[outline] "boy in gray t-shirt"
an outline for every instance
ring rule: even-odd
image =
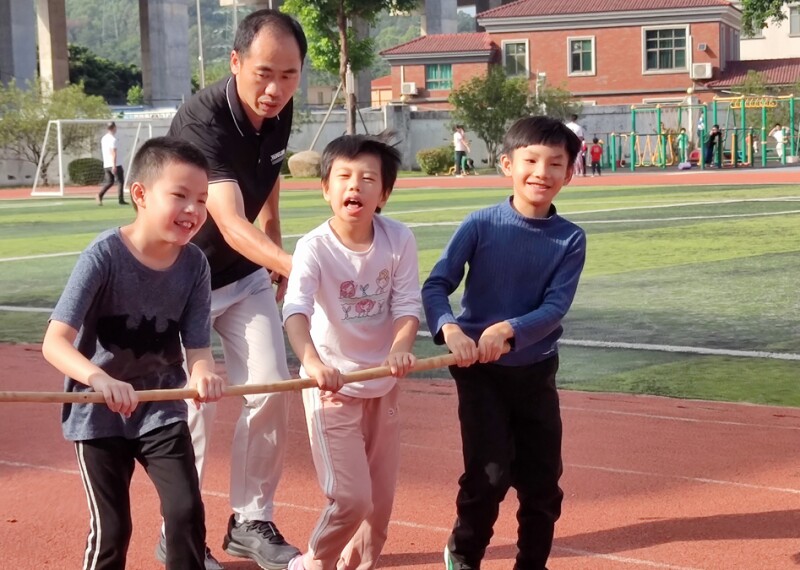
[[[51,317],[42,348],[45,358],[66,376],[66,392],[93,391],[103,393],[106,404],[66,404],[62,411],[64,438],[74,442],[90,511],[90,531],[82,567],[97,569],[124,568],[132,530],[129,488],[136,460],[143,466],[159,492],[168,548],[167,569],[203,570],[205,557],[205,533],[204,512],[188,427],[186,401],[151,402],[139,404],[136,390],[178,388],[188,384],[183,367],[182,345],[186,352],[189,385],[198,391],[198,401],[214,401],[222,396],[223,380],[215,374],[210,345],[210,281],[207,261],[201,250],[189,242],[205,221],[208,165],[202,153],[189,143],[169,138],[155,138],[144,144],[133,160],[130,195],[137,213],[133,223],[101,233],[81,255]]]

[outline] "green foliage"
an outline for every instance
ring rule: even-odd
[[[769,22],[776,23],[782,22],[786,17],[782,10],[786,6],[791,3],[790,0],[742,0],[742,32],[745,37],[752,36],[758,31],[764,28]]]
[[[407,42],[420,36],[421,18],[418,12],[414,12],[407,14],[390,14],[384,10],[370,27],[370,34],[374,41],[375,54],[382,51]],[[392,67],[381,57],[374,57],[371,69],[373,77],[379,77],[390,73]]]
[[[463,11],[459,10],[457,13],[457,33],[468,33],[475,32],[477,24],[476,18],[467,13]]]
[[[447,172],[449,168],[454,162],[454,151],[452,145],[425,149],[418,151],[416,155],[417,161],[423,171],[430,176]]]
[[[580,115],[582,108],[582,104],[574,99],[571,93],[563,88],[553,86],[545,85],[540,86],[538,101],[539,105],[538,110],[534,101],[534,114],[545,114],[552,117],[564,120],[568,118],[573,114]]]
[[[97,185],[104,179],[104,170],[102,161],[95,158],[78,158],[68,163],[67,167],[69,178],[72,183],[80,186]]]
[[[294,15],[302,25],[308,38],[310,61],[315,68],[339,75],[341,80],[345,62],[349,62],[354,72],[368,68],[372,62],[375,49],[375,44],[372,38],[356,39],[354,27],[347,25],[358,18],[371,24],[375,22],[379,14],[384,10],[399,11],[411,10],[419,6],[420,0],[287,0],[282,5],[282,11]],[[340,45],[343,34],[345,38],[345,46]]]
[[[133,106],[142,105],[144,101],[143,89],[141,85],[132,85],[128,90],[126,98],[127,105]]]
[[[731,87],[731,91],[737,95],[754,96],[774,96],[798,92],[790,89],[768,86],[762,75],[754,70],[749,70],[743,82],[736,86]],[[783,101],[777,107],[767,108],[766,132],[776,123],[788,125],[790,121],[788,102]],[[721,111],[718,120],[723,129],[731,128],[735,125],[740,128],[740,110],[736,109],[725,110],[724,119]],[[762,126],[762,115],[760,109],[746,109],[746,123],[745,127],[760,130]],[[760,134],[755,135],[760,139]]]
[[[99,57],[127,65],[141,65],[140,23],[139,18],[139,2],[128,0],[66,0],[67,30],[67,43],[85,46]]]
[[[0,148],[5,147],[13,156],[37,165],[42,158],[42,175],[46,183],[48,165],[56,155],[56,144],[48,144],[48,148],[43,148],[43,144],[48,122],[57,119],[94,119],[110,117],[110,111],[102,97],[87,95],[81,85],[71,85],[55,91],[47,97],[43,92],[38,79],[25,90],[18,87],[13,81],[7,86],[0,86]],[[67,150],[78,150],[84,145],[91,143],[95,135],[94,130],[75,125],[62,125],[62,147]]]
[[[474,132],[486,145],[489,158],[489,166],[494,167],[497,153],[506,131],[511,122],[530,113],[528,98],[528,84],[526,80],[518,78],[508,78],[501,66],[492,66],[485,76],[474,77],[450,93],[449,100],[454,107],[453,118],[455,123],[464,125],[466,130]]]
[[[284,157],[281,167],[280,173],[283,175],[290,175],[289,164],[289,158],[295,153],[287,150]]]
[[[141,69],[134,65],[125,65],[98,56],[84,46],[70,44],[68,48],[69,56],[69,79],[71,84],[78,84],[83,83],[86,94],[102,96],[108,104],[125,104],[128,92],[131,87],[142,84],[142,74]]]

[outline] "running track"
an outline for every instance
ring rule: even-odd
[[[550,570],[607,569],[787,569],[800,567],[800,466],[797,455],[800,438],[800,410],[622,395],[563,392],[565,509],[558,526]],[[88,519],[87,508],[71,445],[61,439],[58,406],[51,404],[0,404],[0,552],[4,553],[2,567],[26,570],[80,568]],[[453,518],[453,503],[460,462],[455,393],[448,380],[427,382],[407,380],[402,382],[403,452],[396,506],[381,568],[441,569],[440,554]],[[322,502],[312,468],[299,395],[292,394],[290,450],[279,492],[276,519],[289,541],[302,545],[311,531]],[[228,557],[219,547],[228,515],[226,449],[237,413],[235,400],[227,399],[221,404],[205,489],[209,542],[229,570],[257,570],[254,564]],[[0,359],[4,364],[0,390],[59,390],[61,378],[43,362],[37,346],[0,345]],[[150,483],[138,470],[133,483],[135,527],[128,568],[147,570],[161,568],[151,555],[159,526],[158,504]],[[502,511],[484,569],[507,570],[513,566],[515,526],[513,492]]]

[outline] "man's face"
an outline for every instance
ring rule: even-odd
[[[302,64],[299,47],[295,38],[290,34],[270,28],[263,28],[254,39],[247,52],[243,55],[235,51],[231,52],[231,71],[236,77],[238,96],[248,117],[255,128],[260,129],[263,120],[273,118],[280,113],[293,96],[299,84]]]

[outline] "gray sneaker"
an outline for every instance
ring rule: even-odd
[[[205,570],[224,570],[224,568],[221,564],[211,553],[210,549],[206,545],[205,552],[205,557],[204,566]],[[166,540],[164,534],[162,533],[155,549],[155,556],[157,560],[163,564],[166,564]]]
[[[228,525],[228,531],[223,542],[223,548],[230,555],[254,560],[263,570],[284,570],[292,559],[301,553],[298,549],[287,543],[272,521],[248,521],[238,524],[232,514]]]
[[[450,551],[448,546],[445,546],[444,551],[444,556],[445,570],[473,570],[472,567],[455,559]]]

